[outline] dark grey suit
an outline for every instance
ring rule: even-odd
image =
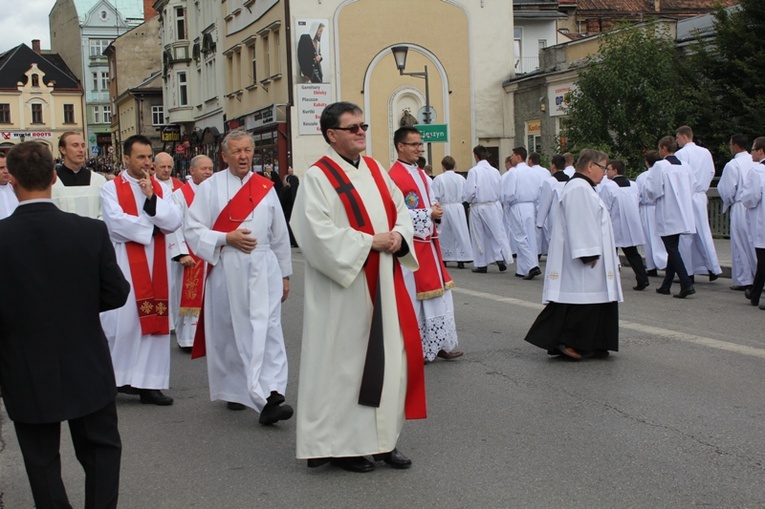
[[[37,508],[69,506],[60,476],[59,442],[61,421],[68,420],[77,456],[86,473],[86,507],[116,507],[121,449],[115,404],[116,388],[108,345],[99,320],[99,312],[123,306],[129,293],[129,285],[116,262],[115,253],[103,222],[63,212],[50,202],[22,203],[10,217],[0,221],[0,255],[3,271],[0,281],[0,385],[8,414],[14,422]]]

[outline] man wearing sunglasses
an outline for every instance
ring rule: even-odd
[[[210,265],[199,324],[192,349],[192,359],[206,354],[211,400],[226,400],[228,410],[238,411],[250,407],[260,413],[259,422],[264,425],[272,425],[293,415],[293,407],[284,404],[288,373],[287,359],[281,322],[281,303],[287,299],[289,292],[289,277],[292,272],[291,251],[287,227],[278,197],[271,181],[251,171],[255,144],[249,133],[243,130],[234,130],[227,134],[221,145],[223,159],[228,165],[227,169],[217,173],[200,184],[188,212],[184,233],[189,248]]]
[[[329,146],[327,155],[315,163],[305,174],[293,208],[291,227],[305,259],[305,300],[297,427],[297,458],[308,460],[308,467],[317,467],[328,462],[346,470],[363,473],[376,469],[373,460],[383,461],[392,468],[408,469],[412,462],[395,448],[405,418],[425,418],[425,409],[422,347],[415,313],[403,279],[401,265],[413,271],[419,268],[412,247],[413,225],[402,194],[379,162],[360,154],[366,150],[366,125],[359,107],[345,101],[326,106],[320,120],[322,133]]]

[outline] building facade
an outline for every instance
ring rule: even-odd
[[[83,104],[83,91],[78,80],[68,68],[61,57],[56,54],[41,54],[38,40],[33,42],[34,49],[22,44],[0,54],[0,152],[4,154],[14,145],[24,141],[35,140],[45,144],[57,158],[57,146],[60,135],[67,131],[75,131],[82,132],[84,127]]]
[[[117,1],[119,8],[110,0],[57,0],[49,15],[49,21],[52,51],[59,53],[71,68],[73,73],[81,82],[85,92],[86,126],[85,139],[89,146],[90,155],[94,158],[107,156],[112,143],[111,130],[112,102],[109,93],[110,78],[107,58],[103,53],[113,40],[144,22],[144,0]]]

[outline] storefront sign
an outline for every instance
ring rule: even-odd
[[[572,82],[565,82],[548,85],[548,93],[549,115],[552,117],[566,115],[566,109],[568,105],[568,96],[575,88],[575,84]]]
[[[270,106],[256,111],[252,114],[247,116],[245,120],[245,125],[247,130],[253,130],[275,123],[276,120],[275,105]]]
[[[324,109],[329,103],[330,99],[331,85],[318,83],[320,84],[298,84],[298,102],[297,106],[298,112],[299,135],[321,134],[320,123],[320,118]]]
[[[54,133],[50,132],[26,131],[20,132],[0,132],[0,139],[7,140],[24,138],[25,139],[39,139],[52,138]]]
[[[180,141],[181,137],[180,132],[180,126],[176,125],[168,125],[162,127],[161,134],[161,142],[176,142]]]

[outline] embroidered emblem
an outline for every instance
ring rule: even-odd
[[[560,275],[556,272],[552,272],[548,277],[552,280],[556,280],[559,279]]]
[[[405,202],[408,209],[413,209],[418,208],[419,204],[419,196],[414,192],[409,192],[405,197]]]
[[[614,273],[611,271],[609,271],[607,277],[609,280],[613,280],[614,278]]]
[[[141,304],[141,309],[140,307],[141,312],[145,315],[151,314],[153,310],[153,306],[150,302],[146,301]]]
[[[161,303],[158,303],[156,307],[157,309],[157,314],[161,316],[165,315],[166,313],[167,307],[164,303],[160,302]]]

